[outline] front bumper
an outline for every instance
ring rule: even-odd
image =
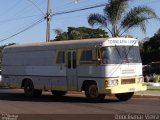
[[[123,85],[120,85],[111,87],[107,87],[106,90],[108,94],[113,94],[124,93],[131,92],[146,91],[147,90],[147,86],[145,86],[142,84],[127,84]]]

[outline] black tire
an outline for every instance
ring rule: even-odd
[[[29,80],[29,79],[25,81],[24,86],[24,92],[27,97],[36,97],[41,96],[42,92],[42,90],[35,90],[34,87],[32,80]]]
[[[36,97],[40,97],[42,94],[42,90],[34,90],[34,96]]]
[[[32,81],[28,79],[28,80],[25,81],[24,86],[24,92],[27,97],[33,97],[34,95],[34,86]]]
[[[89,83],[88,85],[87,83],[85,90],[85,94],[87,98],[89,101],[90,102],[99,102],[103,101],[106,95],[107,94],[99,94],[98,92],[98,88],[96,84],[94,83]]]
[[[68,92],[64,91],[55,91],[53,90],[51,91],[54,96],[59,97],[63,96]]]
[[[130,93],[125,93],[115,94],[116,97],[121,101],[126,101],[130,99],[131,99],[134,94],[134,92],[128,92]]]

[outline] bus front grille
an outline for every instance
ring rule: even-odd
[[[121,84],[131,84],[135,83],[135,79],[122,79],[121,82]]]

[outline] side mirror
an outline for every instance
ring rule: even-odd
[[[99,58],[95,59],[97,60],[92,60],[98,65],[102,64],[101,63],[101,59]]]
[[[97,62],[101,62],[101,59],[99,58],[97,58]]]

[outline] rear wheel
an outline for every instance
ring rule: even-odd
[[[33,82],[32,81],[28,79],[28,80],[25,81],[24,86],[24,92],[26,96],[31,97],[34,95],[34,89]]]
[[[104,100],[105,96],[105,94],[99,94],[98,92],[98,88],[96,84],[95,83],[91,83],[87,85],[85,90],[85,94],[87,98],[90,102],[100,102]]]
[[[130,93],[125,93],[115,94],[116,97],[121,101],[126,101],[130,99],[131,99],[134,94],[134,92],[128,92]]]
[[[53,95],[58,97],[63,96],[68,92],[64,91],[55,91],[53,90],[51,91]]]
[[[34,87],[32,80],[29,80],[29,79],[25,81],[24,86],[24,92],[27,97],[41,96],[40,95],[42,94],[42,90],[35,90]]]

